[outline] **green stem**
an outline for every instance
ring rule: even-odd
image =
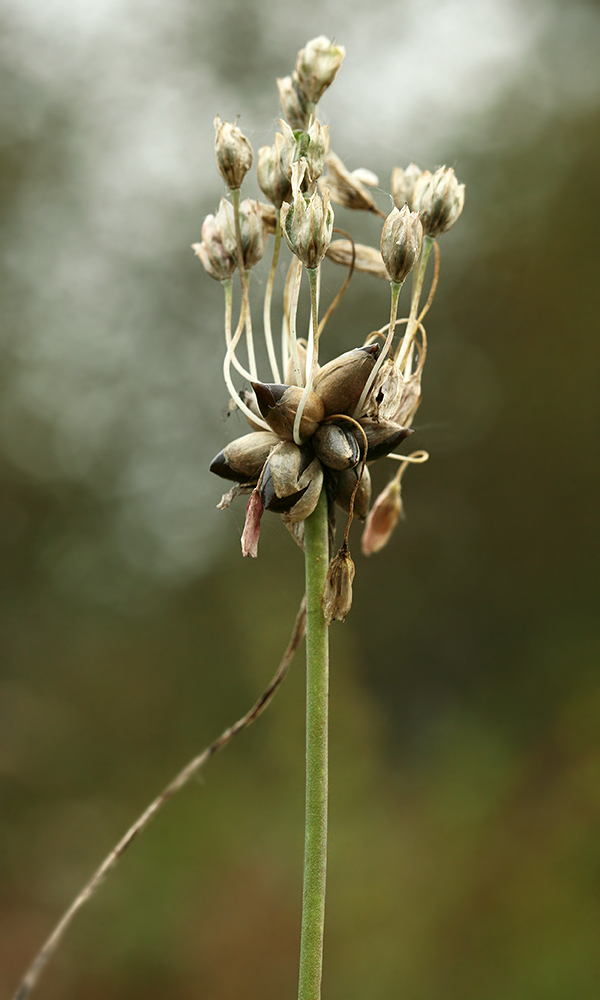
[[[305,528],[307,623],[306,634],[307,663],[306,789],[304,881],[299,983],[299,1000],[320,1000],[322,968],[327,847],[328,731],[328,629],[324,618],[321,601],[328,564],[328,516],[326,491],[323,490],[315,511],[305,520]]]
[[[404,337],[398,349],[396,356],[398,368],[402,371],[406,363],[417,328],[417,314],[427,265],[434,241],[432,237],[426,235],[423,239],[420,261],[414,278],[411,301],[411,307],[409,319]]]

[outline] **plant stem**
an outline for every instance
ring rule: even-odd
[[[328,740],[328,630],[323,613],[321,601],[329,559],[327,495],[323,489],[316,509],[305,521],[307,625],[306,637],[307,659],[306,790],[304,881],[299,983],[299,1000],[321,1000],[321,986],[327,849]]]

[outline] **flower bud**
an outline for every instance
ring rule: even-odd
[[[272,449],[280,442],[275,434],[265,431],[256,431],[236,439],[226,446],[211,462],[210,471],[223,478],[242,483],[256,482],[265,463]]]
[[[288,140],[280,133],[276,133],[273,146],[264,146],[259,150],[257,168],[257,177],[260,188],[276,208],[280,209],[283,202],[290,199],[291,191],[291,159]]]
[[[265,466],[259,489],[264,508],[271,511],[284,514],[288,521],[293,522],[302,520],[315,510],[323,483],[323,470],[318,460],[314,456],[310,448],[296,446],[292,441],[286,441],[273,451]]]
[[[345,414],[352,414],[379,354],[381,348],[376,343],[346,352],[325,365],[317,374],[314,380],[313,389],[323,402],[326,415]]]
[[[307,160],[307,173],[309,181],[313,184],[320,177],[324,169],[329,150],[329,126],[322,126],[317,119],[313,119],[308,129],[299,139],[301,150],[301,156]]]
[[[239,210],[240,230],[244,266],[246,270],[250,269],[262,259],[267,246],[267,236],[259,201],[246,199],[241,202]],[[233,205],[226,199],[222,199],[216,217],[216,222],[219,227],[222,241],[226,251],[235,256],[237,255],[237,245],[234,210]]]
[[[193,244],[192,248],[201,261],[208,274],[217,280],[222,281],[231,277],[235,271],[236,265],[235,255],[227,251],[222,242],[220,228],[214,215],[209,215],[205,218],[202,228],[202,242]]]
[[[347,170],[342,160],[335,153],[330,152],[326,160],[327,172],[323,180],[330,193],[331,201],[348,209],[370,211],[378,214],[377,205],[369,192],[356,175]],[[373,177],[374,183],[377,184],[377,178]]]
[[[292,204],[285,202],[281,209],[281,222],[283,235],[290,249],[303,263],[309,269],[316,269],[321,262],[331,241],[334,217],[327,191],[321,196],[316,190],[307,200],[299,189],[301,174],[300,170],[296,175],[298,179],[298,187]],[[299,166],[295,163],[294,168]]]
[[[417,182],[413,194],[413,206],[415,210],[419,211],[424,233],[434,238],[449,230],[457,220],[463,210],[465,195],[465,185],[458,183],[453,168],[440,167],[433,175],[427,171],[423,173]]]
[[[230,190],[239,189],[245,176],[252,164],[253,156],[251,144],[238,127],[230,122],[222,122],[218,115],[214,119],[215,133],[215,155],[218,169]]]
[[[333,422],[327,422],[321,424],[313,436],[311,443],[316,455],[324,465],[335,470],[343,470],[357,465],[361,457],[360,448],[356,438],[350,429],[344,428]]]
[[[325,619],[328,626],[334,620],[344,621],[351,608],[352,602],[352,585],[355,573],[355,568],[345,541],[340,549],[331,561],[327,573],[322,598],[322,606]]]
[[[357,484],[360,473],[360,465],[338,472],[329,474],[332,482],[335,501],[345,512],[349,513],[351,500],[355,490],[353,513],[359,520],[364,521],[368,514],[371,496],[371,479],[368,467],[364,467],[357,490]]]
[[[406,203],[412,211],[414,210],[413,199],[413,194],[416,182],[420,177],[423,172],[419,166],[413,162],[405,169],[394,167],[391,179],[391,190],[395,205],[400,210]]]
[[[363,554],[367,556],[379,551],[386,545],[399,518],[403,516],[403,510],[400,483],[394,479],[387,486],[378,497],[367,519],[361,542]]]
[[[292,129],[298,129],[303,130],[307,127],[311,111],[307,97],[300,88],[296,79],[291,76],[277,79],[281,107],[285,118]]]
[[[420,254],[423,229],[418,214],[410,211],[406,204],[401,210],[394,208],[387,218],[384,224],[381,237],[381,254],[391,281],[402,284],[414,266]]]
[[[367,460],[370,462],[386,456],[390,453],[408,436],[413,433],[412,429],[397,424],[391,421],[380,420],[364,417],[359,422],[365,433],[368,445]]]
[[[308,102],[316,104],[333,81],[345,56],[345,47],[333,45],[326,36],[320,36],[308,42],[304,49],[299,50],[295,67],[294,76],[300,88],[305,95]]]
[[[293,441],[293,431],[296,413],[304,392],[303,388],[295,385],[265,384],[256,382],[252,384],[261,414],[274,432],[282,439]],[[320,397],[309,391],[300,422],[299,434],[302,441],[306,440],[313,435],[324,416],[324,407]]]

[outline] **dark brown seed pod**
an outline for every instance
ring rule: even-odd
[[[335,501],[343,510],[349,513],[351,498],[360,473],[360,465],[340,472],[329,472],[333,486]],[[368,514],[371,496],[371,479],[369,469],[365,467],[354,501],[354,514],[359,520],[364,521]]]
[[[258,431],[243,436],[228,444],[213,460],[210,465],[209,470],[222,478],[241,483],[255,483],[270,453],[278,443],[278,439],[275,434],[265,431]]]
[[[372,344],[365,347],[357,348],[341,355],[331,361],[320,370],[315,378],[313,386],[314,391],[322,400],[326,415],[343,414],[352,414],[358,402],[363,389],[379,355],[380,349],[379,344]]]
[[[366,434],[368,446],[367,460],[370,462],[388,455],[408,436],[414,432],[411,428],[403,427],[391,421],[378,421],[371,418],[363,418],[359,422]]]
[[[252,384],[261,414],[272,429],[282,439],[292,441],[295,417],[304,392],[302,387],[290,385],[268,384],[253,382]],[[324,416],[324,407],[320,398],[313,392],[309,392],[303,412],[299,430],[301,440],[305,441],[313,435]]]
[[[315,453],[322,463],[332,469],[341,470],[353,467],[360,461],[361,453],[357,440],[351,430],[342,427],[333,421],[320,424],[311,441]]]

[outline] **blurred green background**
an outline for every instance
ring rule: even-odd
[[[598,394],[600,352],[597,320],[600,129],[600,12],[595,4],[498,0],[406,0],[367,8],[355,0],[273,4],[263,0],[2,0],[0,139],[2,329],[0,337],[0,789],[1,799],[0,994],[9,997],[29,960],[94,867],[175,771],[248,707],[270,678],[288,637],[302,589],[302,557],[277,517],[265,518],[258,561],[241,560],[242,501],[220,513],[221,484],[206,471],[213,454],[245,428],[236,416],[226,423],[220,291],[188,249],[224,191],[212,162],[213,115],[240,120],[255,149],[271,139],[279,112],[274,78],[291,71],[298,47],[322,32],[346,45],[347,58],[321,109],[335,148],[349,166],[378,171],[385,191],[393,164],[452,165],[467,186],[466,213],[443,240],[440,289],[428,318],[429,352],[414,446],[428,448],[431,462],[405,476],[406,519],[382,554],[365,560],[354,533],[355,603],[346,624],[332,626],[331,834],[324,985],[327,1000],[596,1000],[600,993],[600,773]],[[39,999],[280,1000],[295,995],[299,930],[303,825],[303,652],[270,709],[160,815],[76,921],[38,988]],[[326,358],[357,343],[387,319],[387,289],[358,275],[326,334]],[[377,220],[360,219],[360,237],[377,242]],[[341,275],[332,268],[324,276],[324,296],[334,291]],[[356,222],[340,209],[339,225]]]

